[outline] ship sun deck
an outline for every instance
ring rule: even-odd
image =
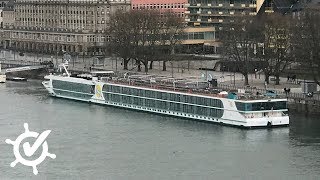
[[[173,78],[164,76],[146,75],[133,75],[125,78],[119,77],[114,77],[102,78],[98,79],[102,82],[109,83],[116,85],[130,86],[134,88],[139,88],[152,89],[156,91],[167,91],[175,93],[185,93],[190,94],[210,97],[227,98],[231,98],[236,100],[247,101],[261,101],[273,99],[273,100],[280,99],[286,99],[286,97],[282,95],[278,95],[274,94],[271,95],[258,93],[256,94],[242,90],[234,91],[229,91],[225,89],[217,87],[212,86],[209,82],[203,80],[196,77],[182,78]]]

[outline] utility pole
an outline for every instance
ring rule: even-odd
[[[171,71],[172,79],[174,77],[173,74],[174,74],[173,65],[173,61],[171,61],[171,65],[172,73]]]
[[[233,81],[234,79],[233,83],[235,87],[235,69],[234,71],[234,75],[233,73],[234,78]]]
[[[117,70],[117,63],[118,57],[116,55],[116,72]]]

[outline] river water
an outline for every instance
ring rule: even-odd
[[[320,179],[320,119],[316,117],[306,117],[299,115],[291,115],[291,123],[290,127],[272,129],[246,130],[158,115],[61,99],[49,97],[39,81],[22,82],[9,82],[0,85],[0,180],[13,179],[89,179],[96,180],[109,179],[113,180],[130,179],[162,180],[167,179],[184,180],[193,179]],[[32,172],[32,168],[18,163],[14,168],[10,167],[10,163],[15,160],[12,145],[4,143],[6,139],[15,140],[24,130],[23,123],[28,123],[30,131],[34,131],[40,133],[46,130],[52,130],[46,140],[48,144],[50,153],[56,154],[56,159],[46,158],[38,167],[39,173],[36,177]],[[24,149],[20,147],[20,153],[27,160],[37,159],[42,151],[41,146],[30,158],[24,155]],[[32,146],[36,139],[32,138],[25,138]]]

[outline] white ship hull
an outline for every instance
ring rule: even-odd
[[[50,75],[45,77],[50,81],[44,81],[43,84],[48,91],[50,95],[57,97],[94,103],[137,110],[178,117],[223,124],[242,127],[264,127],[285,126],[289,125],[289,116],[283,112],[289,111],[287,109],[259,111],[260,112],[252,111],[242,112],[237,109],[236,104],[236,100],[232,99],[222,98],[217,97],[213,98],[205,96],[161,90],[157,90],[145,88],[101,82],[69,77],[63,77]],[[145,91],[168,92],[186,96],[201,97],[212,99],[216,101],[221,101],[224,108],[211,107],[200,105],[195,105],[195,106],[208,109],[213,108],[217,111],[222,111],[223,113],[221,116],[217,115],[216,117],[208,115],[201,115],[193,113],[187,113],[182,111],[182,106],[185,105],[190,105],[190,103],[167,101],[169,100],[160,100],[162,101],[166,101],[167,104],[172,102],[178,104],[181,109],[178,111],[173,111],[169,109],[150,107],[144,104],[143,106],[131,103],[115,102],[105,97],[109,93],[102,90],[107,86],[114,86],[128,88],[144,89]],[[72,92],[74,91],[60,89],[53,86],[52,80],[63,81],[63,83],[72,83],[85,84],[94,88],[93,94],[87,93]],[[277,101],[282,102],[287,100],[285,99],[276,99],[271,101],[277,104]],[[133,98],[142,98],[138,96],[124,95]],[[111,93],[109,94],[121,95],[125,94]],[[251,102],[258,102],[256,99]],[[263,100],[266,102],[272,100]],[[148,100],[152,98],[144,98]],[[209,114],[208,112],[203,114]]]

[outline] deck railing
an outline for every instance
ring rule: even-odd
[[[272,91],[276,93],[277,95],[281,95],[286,97],[289,99],[310,100],[320,101],[320,96],[319,94],[315,94],[311,97],[306,94],[302,93],[293,93],[291,92],[287,93],[286,94],[284,90],[272,89],[273,88],[263,89],[254,87],[238,86],[223,84],[219,84],[218,87],[219,88],[227,90],[238,91],[238,89],[242,89],[248,92],[255,94],[258,92],[262,94],[264,94],[271,90]]]

